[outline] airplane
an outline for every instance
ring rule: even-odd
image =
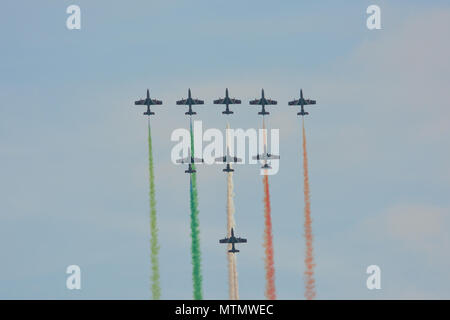
[[[274,155],[267,152],[267,149],[265,144],[264,147],[264,152],[255,156],[251,157],[255,160],[264,160],[264,165],[260,168],[265,169],[271,169],[271,167],[268,162],[268,160],[271,160],[280,159],[280,156],[278,155]]]
[[[228,250],[228,252],[232,253],[236,253],[241,251],[235,249],[235,244],[238,243],[247,243],[247,239],[241,238],[236,238],[234,235],[234,231],[232,227],[231,229],[231,234],[230,238],[226,238],[222,239],[219,240],[219,243],[231,243],[232,245],[232,249]]]
[[[226,92],[225,98],[216,100],[214,100],[214,104],[225,104],[226,106],[226,110],[221,113],[224,114],[234,114],[232,113],[234,112],[229,110],[229,105],[232,104],[241,104],[241,100],[240,100],[233,98],[229,98],[228,88],[226,88]]]
[[[192,109],[192,105],[197,105],[204,104],[204,100],[194,99],[191,96],[191,91],[189,87],[188,92],[188,97],[187,99],[183,99],[176,102],[177,105],[188,105],[189,107],[188,113],[187,111],[185,114],[186,115],[193,115],[197,113],[195,112],[193,112]]]
[[[188,170],[185,170],[185,173],[194,173],[197,171],[192,168],[192,164],[197,163],[203,163],[204,161],[203,157],[202,159],[193,157],[191,154],[190,147],[188,150],[188,157],[176,160],[176,163],[183,163],[181,164],[188,163],[189,165]]]
[[[251,157],[255,160],[265,160],[280,159],[280,156],[278,155],[274,155],[267,152],[267,148],[265,144],[264,147],[264,152],[261,154],[256,154],[258,155]]]
[[[307,105],[315,105],[317,101],[309,99],[304,99],[302,89],[300,91],[300,99],[288,102],[288,105],[292,105],[292,106],[296,105],[300,105],[301,107],[301,111],[296,114],[299,115],[303,115],[301,116],[308,115],[309,113],[304,111],[304,106]]]
[[[227,148],[227,153],[225,156],[219,157],[215,159],[216,162],[227,163],[226,168],[223,169],[223,172],[234,172],[234,168],[233,170],[230,166],[230,162],[235,162],[233,163],[242,162],[242,159],[238,158],[235,156],[231,156],[229,150],[228,146]]]
[[[271,114],[265,110],[265,106],[268,105],[276,105],[277,103],[277,101],[269,99],[266,99],[264,93],[264,89],[262,89],[262,92],[261,97],[259,100],[258,98],[249,102],[250,105],[261,105],[262,107],[262,108],[261,112],[258,112],[259,115],[266,115]]]
[[[146,105],[147,107],[147,111],[142,114],[147,115],[149,116],[152,115],[156,114],[150,110],[150,106],[153,105],[162,105],[162,101],[154,99],[151,99],[149,94],[149,90],[147,88],[147,95],[146,99],[135,101],[135,105]]]

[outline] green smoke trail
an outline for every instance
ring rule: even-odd
[[[160,283],[159,265],[158,256],[159,251],[158,238],[157,220],[156,211],[155,188],[153,166],[152,144],[151,133],[150,119],[148,119],[148,137],[149,159],[149,177],[150,189],[149,193],[150,199],[150,229],[151,237],[150,241],[151,249],[151,267],[152,271],[151,278],[151,288],[153,299],[156,300],[160,299],[161,292]]]
[[[200,241],[199,236],[198,199],[196,177],[196,172],[190,174],[190,203],[191,215],[190,214],[191,221],[191,235],[192,241],[191,248],[193,271],[192,275],[193,277],[193,295],[195,300],[202,300],[202,283],[201,262]],[[194,158],[194,140],[192,126],[192,119],[190,123],[191,147],[191,154]],[[195,164],[192,164],[192,169],[195,170]]]

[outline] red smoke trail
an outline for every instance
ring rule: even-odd
[[[267,299],[272,300],[276,300],[275,279],[275,274],[274,261],[272,228],[271,213],[270,197],[269,184],[267,171],[266,169],[263,177],[264,193],[264,216],[265,220],[264,241],[264,245],[266,258],[265,259],[266,281],[266,288],[265,295]],[[265,127],[264,116],[263,119],[263,140],[265,147],[267,144],[267,139]]]
[[[315,289],[314,271],[315,263],[314,265],[313,248],[313,243],[311,211],[310,194],[308,171],[308,165],[306,145],[306,137],[305,130],[304,121],[302,122],[303,142],[303,160],[304,182],[304,199],[305,203],[304,214],[305,217],[304,228],[306,243],[306,248],[305,263],[306,269],[304,273],[305,277],[305,295],[306,299],[310,300],[314,299],[316,294]]]

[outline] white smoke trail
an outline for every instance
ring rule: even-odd
[[[238,286],[238,278],[236,266],[236,257],[234,253],[229,253],[228,251],[232,247],[230,243],[227,248],[228,271],[229,283],[229,296],[230,300],[235,300],[239,299]],[[232,172],[228,172],[227,175],[227,236],[230,237],[231,235],[231,228],[235,228],[234,212],[235,212],[233,197],[234,197],[233,174]],[[227,150],[229,147],[229,138],[227,135]],[[229,129],[229,124],[227,124],[227,129]]]

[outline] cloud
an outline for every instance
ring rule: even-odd
[[[450,210],[430,206],[420,205],[400,205],[388,209],[386,213],[386,228],[390,236],[407,241],[419,242],[431,238],[438,238],[442,237],[443,231],[447,232],[446,225],[446,217],[450,215]]]
[[[426,204],[398,204],[389,207],[378,214],[363,221],[358,229],[361,230],[358,234],[373,243],[377,242],[381,246],[389,246],[391,250],[397,250],[402,252],[402,256],[410,254],[421,260],[425,263],[437,266],[444,265],[450,265],[450,258],[447,253],[450,249],[450,238],[448,234],[450,227],[450,208],[442,207]]]
[[[362,84],[362,88],[368,99],[367,106],[371,107],[370,111],[372,115],[392,117],[404,128],[411,139],[420,138],[423,142],[431,138],[442,138],[443,134],[449,135],[450,121],[450,113],[447,89],[450,84],[450,63],[448,59],[450,55],[450,43],[442,40],[440,35],[450,32],[450,9],[435,9],[422,11],[420,15],[410,16],[402,26],[395,30],[384,30],[382,36],[361,45],[349,59],[350,63],[359,65],[360,72],[366,76]]]

